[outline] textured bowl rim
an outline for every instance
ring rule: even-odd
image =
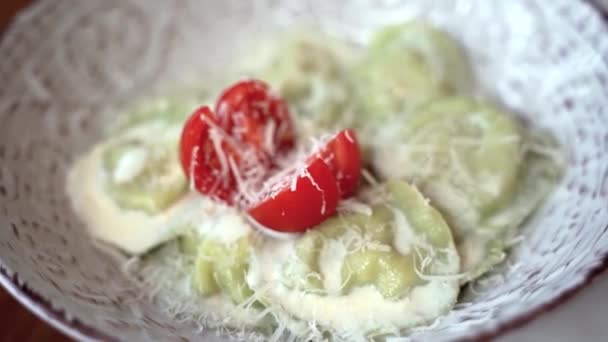
[[[14,298],[36,316],[67,336],[77,341],[113,341],[117,339],[81,322],[78,318],[69,316],[66,312],[54,307],[49,301],[27,286],[24,282],[19,280],[18,274],[7,269],[0,263],[0,285]],[[605,253],[598,264],[591,268],[581,280],[552,299],[530,310],[518,314],[504,322],[500,323],[493,328],[484,329],[465,338],[462,340],[488,341],[529,324],[544,314],[548,313],[572,299],[597,278],[608,275],[608,253]],[[602,17],[608,24],[608,8],[604,8],[595,0],[583,0],[589,5],[595,9]],[[31,1],[27,6],[21,8],[9,23],[0,29],[0,41],[5,32],[11,27],[15,17],[19,16],[35,2]]]
[[[11,295],[31,312],[40,319],[71,338],[78,341],[112,341],[112,338],[102,333],[96,329],[83,324],[76,318],[69,318],[65,312],[53,307],[51,303],[40,295],[26,286],[23,282],[19,281],[17,273],[11,276],[7,270],[0,264],[0,285]]]

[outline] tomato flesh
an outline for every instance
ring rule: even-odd
[[[276,231],[290,233],[302,232],[319,224],[329,217],[335,214],[339,200],[353,195],[357,187],[361,171],[361,153],[355,132],[349,129],[338,132],[321,148],[316,150],[306,159],[306,165],[298,170],[294,167],[268,178],[279,157],[293,150],[295,143],[295,132],[286,103],[271,92],[265,83],[253,79],[239,82],[222,93],[215,105],[215,112],[206,106],[197,109],[190,117],[183,128],[180,144],[180,160],[185,173],[196,190],[215,199],[240,207],[246,207],[250,217],[261,225]],[[250,191],[260,188],[268,194],[262,200],[251,205],[259,197]]]
[[[209,125],[205,122],[204,117],[208,117],[210,118],[213,116],[209,107],[203,106],[194,111],[187,120],[182,130],[180,141],[180,161],[186,175],[188,176],[192,174],[194,170],[190,168],[192,164],[197,158],[193,155],[194,151],[201,142],[203,132],[209,129]]]
[[[327,164],[321,158],[313,158],[303,172],[299,172],[295,177],[295,187],[292,187],[292,182],[286,182],[279,191],[269,196],[260,203],[255,205],[248,210],[248,214],[261,225],[277,231],[286,232],[302,232],[319,224],[329,217],[335,214],[339,198],[337,182]]]
[[[182,166],[188,178],[199,192],[233,205],[239,189],[237,179],[254,178],[259,182],[268,173],[277,155],[286,153],[293,149],[295,142],[294,128],[287,105],[281,98],[272,94],[268,85],[260,81],[246,80],[237,83],[222,93],[215,106],[215,112],[208,107],[201,107],[192,114],[184,126],[180,143],[180,157]]]
[[[339,192],[342,198],[347,198],[353,195],[357,187],[360,177],[362,164],[361,153],[355,131],[351,129],[347,129],[339,132],[332,138],[327,143],[324,147],[320,149],[317,155],[325,161],[334,175],[338,183]]]
[[[278,96],[272,93],[268,85],[260,80],[245,80],[237,83],[223,92],[216,103],[215,112],[222,127],[240,143],[252,145],[263,155],[258,158],[265,160],[270,160],[277,154],[289,152],[295,146],[295,137],[294,126],[286,102]]]
[[[186,176],[199,192],[232,205],[237,189],[236,181],[230,163],[238,164],[240,160],[239,152],[225,139],[226,134],[219,127],[216,119],[210,109],[206,106],[200,108],[193,113],[187,121],[182,132],[180,143],[180,160]]]

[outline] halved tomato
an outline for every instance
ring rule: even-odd
[[[304,167],[293,167],[282,171],[268,179],[271,169],[277,165],[277,160],[292,150],[295,144],[295,132],[287,106],[281,98],[272,94],[265,83],[253,79],[238,83],[225,91],[217,102],[215,114],[209,107],[202,107],[193,113],[184,126],[180,143],[180,157],[183,168],[190,181],[198,191],[211,197],[247,209],[249,216],[263,226],[282,232],[301,232],[318,224],[335,213],[340,197],[348,197],[354,193],[360,176],[361,164],[361,154],[355,132],[351,130],[340,131],[307,158]],[[262,200],[258,202],[256,192],[259,187],[264,195]]]
[[[232,204],[237,190],[237,186],[232,166],[240,164],[240,156],[238,152],[226,137],[226,133],[220,128],[216,119],[209,107],[205,106],[196,110],[188,119],[183,129],[180,142],[180,160],[186,176],[198,191],[211,197]]]
[[[337,181],[341,198],[346,198],[353,195],[358,184],[361,172],[361,153],[355,131],[351,129],[347,129],[339,132],[330,139],[316,154],[326,162]]]
[[[180,141],[180,161],[185,173],[189,176],[193,171],[191,165],[195,162],[196,158],[193,152],[201,142],[203,132],[207,131],[209,127],[204,118],[207,117],[212,120],[213,114],[208,106],[203,106],[194,111],[187,120],[182,130]]]
[[[248,210],[249,216],[263,226],[282,232],[302,232],[319,224],[329,217],[335,214],[339,198],[337,183],[328,165],[321,158],[312,158],[306,167],[299,170],[293,170],[289,179],[279,179],[268,187],[276,189],[267,195],[265,199]]]
[[[237,83],[223,92],[216,104],[215,112],[221,126],[240,143],[254,146],[264,154],[259,158],[269,160],[277,154],[289,152],[295,146],[295,135],[294,126],[286,102],[277,95],[272,93],[268,85],[260,80],[245,80]]]

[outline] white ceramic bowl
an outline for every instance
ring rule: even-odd
[[[19,16],[0,42],[0,263],[2,284],[35,312],[74,337],[134,340],[215,339],[213,333],[201,333],[188,324],[172,321],[162,315],[159,309],[144,299],[111,256],[95,248],[69,204],[64,189],[65,173],[73,158],[99,139],[102,123],[111,119],[115,109],[145,94],[159,92],[178,81],[207,80],[226,69],[232,59],[245,55],[247,43],[266,33],[309,23],[361,43],[378,26],[422,16],[449,30],[468,47],[483,85],[491,94],[534,124],[551,130],[567,148],[567,168],[558,189],[525,227],[525,239],[517,246],[499,274],[502,280],[467,294],[457,308],[431,326],[412,333],[412,339],[447,340],[491,335],[510,325],[528,319],[583,284],[594,271],[603,266],[608,250],[608,31],[599,14],[589,4],[576,0],[521,0],[499,1],[477,0],[378,0],[326,1],[322,0],[206,1],[120,0],[100,1],[41,0]]]

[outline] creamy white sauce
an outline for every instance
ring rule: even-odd
[[[78,159],[69,172],[67,180],[67,190],[74,208],[86,225],[93,237],[115,246],[131,254],[141,254],[177,236],[187,228],[193,228],[201,234],[222,242],[230,243],[252,232],[250,226],[236,209],[220,204],[196,193],[187,194],[167,210],[153,216],[142,211],[121,209],[107,193],[104,184],[107,178],[115,176],[108,173],[103,166],[102,156],[105,144],[96,145],[88,154]],[[174,129],[153,124],[132,132],[129,136],[138,136],[160,134],[177,134]],[[125,161],[125,170],[121,171],[123,175],[135,172],[139,167],[135,161]],[[128,157],[136,160],[140,157]]]
[[[340,332],[359,332],[363,333],[378,329],[392,331],[395,327],[402,328],[409,327],[429,321],[449,310],[456,301],[458,293],[458,283],[454,281],[432,281],[425,285],[413,288],[408,296],[398,301],[387,300],[374,288],[370,286],[357,288],[347,295],[339,296],[322,296],[294,291],[286,288],[279,284],[274,290],[274,294],[280,301],[285,310],[295,315],[300,319],[318,323],[332,328]]]
[[[389,329],[411,327],[431,320],[449,310],[456,301],[459,291],[458,280],[446,279],[430,280],[427,284],[413,288],[408,296],[396,301],[387,300],[372,286],[356,288],[347,295],[337,294],[342,282],[340,270],[346,251],[340,250],[338,244],[327,243],[320,255],[320,268],[324,278],[324,286],[329,294],[325,296],[303,292],[283,285],[285,262],[293,259],[296,241],[264,239],[258,245],[252,258],[248,275],[248,284],[254,288],[266,285],[265,292],[267,297],[281,306],[288,313],[302,320],[316,323],[333,329],[338,332],[364,333],[378,329]],[[455,254],[449,260],[444,270],[453,274],[459,271],[459,257]],[[403,246],[408,246],[412,243],[410,234],[399,234],[393,244]]]
[[[133,147],[122,156],[118,162],[112,176],[113,181],[118,184],[124,184],[130,182],[140,174],[144,170],[148,154],[145,148],[141,147]]]
[[[70,171],[68,176],[67,187],[74,209],[84,221],[86,226],[94,237],[114,245],[131,254],[139,254],[173,237],[175,228],[166,224],[169,217],[174,208],[157,216],[151,216],[141,211],[130,211],[119,208],[104,190],[103,168],[101,164],[102,151],[101,147],[96,147],[93,151],[76,162]]]
[[[284,240],[292,240],[296,239],[302,235],[301,233],[290,233],[273,230],[262,225],[254,219],[251,216],[247,215],[247,221],[258,231],[262,234],[271,237],[275,239]]]
[[[190,193],[186,197],[176,204],[177,208],[174,215],[169,219],[169,224],[176,226],[193,228],[199,235],[225,244],[229,244],[236,241],[241,238],[246,236],[252,232],[252,228],[247,222],[245,216],[240,213],[237,209],[215,202],[197,193]]]

